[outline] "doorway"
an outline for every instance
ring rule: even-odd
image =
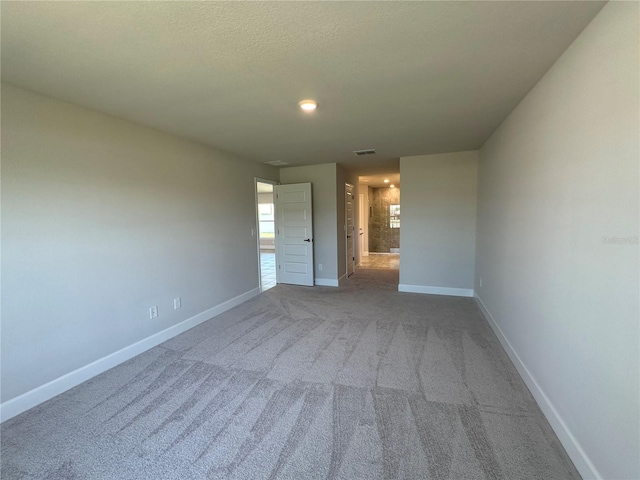
[[[360,176],[360,224],[362,249],[363,253],[359,267],[369,269],[399,269],[400,257],[400,176],[398,172],[380,175]]]
[[[260,288],[263,292],[277,285],[276,268],[275,215],[274,186],[276,182],[256,178],[256,201],[257,223],[258,227],[257,232],[257,241],[259,260],[259,270]]]

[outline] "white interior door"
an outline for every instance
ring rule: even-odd
[[[276,212],[277,246],[278,251],[277,260],[278,264],[277,273],[277,283],[283,283],[310,286],[314,286],[314,277],[312,211],[311,183],[303,183],[301,184],[279,185],[275,187],[276,197]]]
[[[347,276],[349,276],[355,272],[355,257],[354,246],[355,242],[354,211],[354,189],[353,185],[345,184],[345,194],[346,216],[345,214],[346,222],[346,254]]]
[[[367,217],[365,213],[365,207],[364,196],[361,192],[359,195],[359,200],[358,204],[359,210],[358,222],[359,226],[359,240],[360,264],[362,260],[361,257],[364,256],[367,249],[365,247],[365,227],[363,223],[367,221]]]

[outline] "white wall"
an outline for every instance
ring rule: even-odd
[[[639,304],[639,116],[639,4],[635,2],[611,2],[597,16],[480,150],[476,292],[500,337],[584,478],[640,479]],[[624,239],[612,244],[610,237]]]
[[[400,247],[400,291],[469,296],[473,295],[478,151],[453,153],[404,157],[400,158],[400,173],[402,181]]]
[[[241,295],[257,291],[258,281],[256,238],[250,235],[256,221],[254,176],[277,179],[277,171],[271,167],[246,161],[181,138],[2,84],[2,402],[6,402],[99,359]],[[149,320],[149,309],[153,305],[159,306],[159,318]],[[182,309],[173,311],[172,298],[182,296]]]
[[[320,164],[320,165],[280,168],[280,180],[282,184],[305,183],[312,183],[313,220],[314,238],[314,274],[317,284],[328,284],[337,286],[338,277],[337,224],[337,205],[336,188],[337,176],[335,163]],[[318,269],[321,263],[322,270]]]

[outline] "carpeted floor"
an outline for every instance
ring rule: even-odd
[[[1,479],[351,479],[573,479],[579,476],[472,299],[397,293],[397,270],[360,270],[341,288],[279,286],[3,424]]]

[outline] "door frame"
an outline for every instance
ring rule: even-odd
[[[347,182],[345,182],[344,196],[345,202],[345,257],[346,261],[345,270],[345,275],[349,278],[349,262],[351,262],[352,268],[351,274],[355,273],[356,267],[356,247],[355,236],[356,214],[355,210],[356,190],[354,185]],[[348,194],[347,192],[349,187],[351,188],[352,220],[351,244],[352,248],[352,259],[349,258],[349,243],[348,220],[347,212],[348,206]]]
[[[279,185],[279,182],[254,176],[255,213],[255,226],[254,230],[256,239],[258,274],[258,287],[262,293],[262,280],[260,248],[260,236],[259,213],[259,208],[258,183],[270,184],[273,186]],[[275,187],[273,192],[274,218],[274,231],[277,231],[277,217],[275,197]],[[274,233],[274,240],[275,256],[276,266],[278,263],[278,254],[277,235]],[[277,275],[276,276],[276,283],[278,282]]]
[[[366,206],[364,200],[364,194],[359,191],[358,196],[358,214],[359,240],[358,238],[359,252],[360,256],[359,257],[360,261],[357,266],[361,266],[362,262],[362,257],[368,255],[368,245],[365,249],[365,243],[366,237],[365,233],[366,227],[365,222],[368,221],[368,217],[365,212],[366,212]]]

